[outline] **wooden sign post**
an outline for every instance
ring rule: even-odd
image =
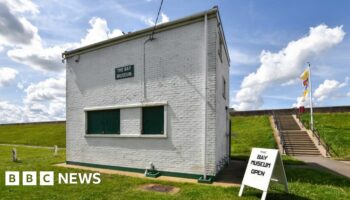
[[[265,200],[270,182],[272,180],[285,185],[285,190],[288,194],[288,185],[284,168],[282,160],[278,150],[274,149],[253,148],[250,157],[240,189],[239,196],[242,196],[243,191],[245,186],[249,186],[263,191],[262,195],[261,200]]]

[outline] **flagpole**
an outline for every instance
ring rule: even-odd
[[[311,65],[308,61],[309,77],[309,81],[310,93],[309,91],[310,99],[310,126],[311,130],[314,130],[313,112],[312,94],[312,85],[311,81],[312,83],[311,78]]]

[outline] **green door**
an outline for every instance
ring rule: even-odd
[[[164,106],[156,106],[154,107],[143,107],[142,110],[142,120],[143,124],[142,128],[143,128],[142,134],[163,134],[164,132]]]

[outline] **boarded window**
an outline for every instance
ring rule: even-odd
[[[120,112],[119,108],[114,110],[109,110],[89,111],[87,113],[87,134],[120,134]]]
[[[164,106],[155,106],[153,107],[143,107],[142,110],[142,134],[163,134],[164,132]]]

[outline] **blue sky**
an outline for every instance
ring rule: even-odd
[[[303,90],[298,77],[306,67],[306,62],[312,62],[312,79],[314,104],[318,106],[349,105],[350,101],[349,79],[350,75],[350,58],[348,54],[350,47],[349,35],[350,31],[350,1],[340,0],[335,2],[323,0],[289,1],[266,0],[262,1],[234,0],[209,1],[197,0],[186,1],[178,0],[164,0],[161,19],[163,23],[209,9],[215,5],[219,6],[231,59],[230,78],[230,106],[241,110],[279,108],[287,108],[301,104],[300,97]],[[44,121],[65,119],[65,90],[64,65],[60,60],[60,53],[68,48],[74,48],[119,35],[123,32],[134,31],[152,26],[160,0],[142,0],[128,1],[124,0],[84,1],[62,1],[0,0],[0,123],[28,121]],[[303,103],[307,105],[307,100]]]

